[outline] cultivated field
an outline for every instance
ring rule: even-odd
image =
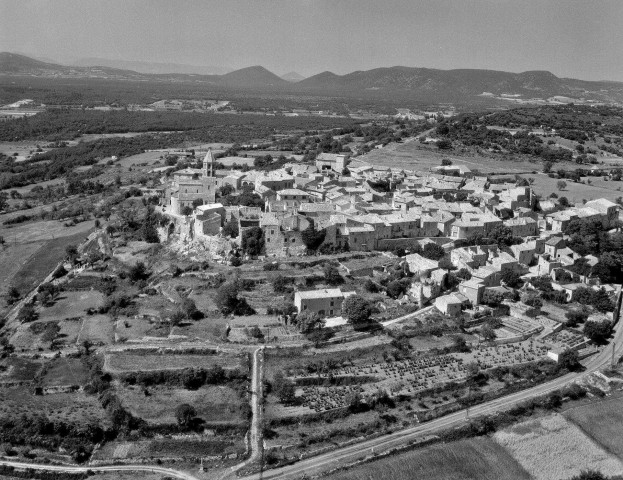
[[[148,388],[149,395],[145,396],[143,388],[129,386],[116,389],[124,406],[130,410],[132,414],[154,425],[169,425],[176,424],[175,410],[181,404],[187,403],[195,408],[198,417],[204,420],[208,426],[213,425],[243,425],[247,419],[241,417],[242,406],[246,401],[232,388],[225,386],[204,386],[196,390],[187,390],[182,388],[166,387],[152,387]]]
[[[0,249],[0,295],[4,294],[13,283],[15,276],[27,261],[32,256],[43,246],[45,242],[33,242],[31,243],[8,243]]]
[[[114,325],[112,320],[107,315],[95,315],[93,316],[88,316],[84,318],[81,330],[78,336],[77,342],[81,344],[85,341],[89,341],[93,344],[109,344],[114,342]]]
[[[623,398],[619,397],[604,401],[596,402],[569,410],[564,413],[565,417],[576,425],[591,438],[602,446],[608,451],[616,455],[619,459],[623,461]]]
[[[532,477],[536,480],[546,480],[570,478],[589,466],[607,475],[617,475],[623,473],[623,464],[613,456],[606,452],[589,438],[577,427],[571,423],[566,421],[562,415],[556,414],[537,419],[530,420],[498,432],[492,435],[496,442],[509,451]]]
[[[84,316],[89,308],[97,309],[102,305],[104,297],[102,293],[97,291],[64,291],[59,296],[52,306],[44,308],[40,311],[40,320],[62,320],[70,318],[74,318]]]
[[[498,480],[502,479],[529,480],[531,476],[504,449],[488,438],[475,438],[467,440],[432,446],[393,456],[331,475],[327,478],[331,480],[366,480],[381,479],[404,480],[420,479],[433,480]]]
[[[89,372],[81,360],[77,358],[59,357],[46,363],[45,368],[45,373],[42,380],[42,385],[47,386],[85,385],[89,380]]]
[[[577,183],[566,180],[567,186],[563,191],[558,190],[557,183],[560,179],[552,178],[544,174],[540,173],[535,175],[524,175],[524,177],[534,178],[533,188],[535,193],[541,195],[546,199],[552,192],[560,197],[565,196],[572,204],[577,203],[581,205],[583,198],[588,201],[600,198],[605,198],[613,201],[617,198],[623,196],[623,192],[619,189],[623,189],[623,182],[619,181],[605,181],[600,177],[582,177],[583,181],[591,180],[592,185],[587,184]]]
[[[233,369],[241,367],[242,357],[238,357],[221,355],[199,355],[195,354],[189,355],[163,354],[164,355],[150,354],[145,355],[133,354],[106,354],[104,369],[109,372],[114,373],[119,373],[145,371],[178,370],[190,367],[199,368],[208,368],[218,365],[225,369]]]

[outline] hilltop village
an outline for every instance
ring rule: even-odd
[[[273,171],[215,171],[212,151],[206,152],[202,169],[175,170],[162,193],[162,212],[171,220],[166,235],[188,246],[186,251],[208,249],[214,257],[234,266],[244,261],[276,262],[310,254],[335,254],[347,252],[378,252],[362,260],[339,263],[344,274],[354,277],[368,277],[368,288],[382,290],[384,285],[375,284],[375,274],[380,278],[393,266],[400,269],[399,286],[385,292],[405,303],[412,303],[422,308],[430,304],[442,314],[456,316],[468,311],[473,318],[485,318],[482,307],[507,302],[511,312],[505,320],[505,335],[514,332],[520,335],[561,327],[538,308],[544,295],[561,303],[571,302],[579,295],[596,296],[612,303],[612,308],[600,308],[602,321],[610,321],[619,290],[611,283],[621,275],[610,273],[592,247],[587,250],[585,233],[620,232],[620,205],[605,199],[596,199],[575,207],[555,195],[545,200],[538,200],[527,180],[492,183],[487,176],[474,175],[466,165],[440,165],[427,174],[386,167],[350,166],[348,155],[321,153],[312,165],[293,162]],[[339,316],[341,301],[349,294],[336,289],[296,292],[296,309],[326,317]],[[257,206],[226,206],[216,201],[217,196],[253,196]],[[587,343],[579,335],[577,345]]]

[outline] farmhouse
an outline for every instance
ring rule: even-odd
[[[327,289],[307,291],[296,291],[294,297],[294,305],[299,313],[304,312],[308,312],[315,313],[321,316],[330,316],[337,315],[341,312],[341,308],[343,300],[348,297],[357,293],[355,292],[343,292],[338,288],[334,289]]]

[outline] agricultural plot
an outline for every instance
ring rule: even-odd
[[[243,438],[231,437],[205,437],[194,439],[165,439],[131,442],[111,442],[106,444],[94,454],[94,460],[117,460],[167,458],[182,458],[195,459],[199,457],[216,457],[225,459],[231,456],[232,460],[244,455],[246,450]]]
[[[467,365],[474,362],[483,371],[494,367],[527,363],[543,358],[547,352],[547,347],[529,340],[518,344],[509,344],[492,347],[480,345],[468,353],[457,353],[359,366],[331,369],[330,374],[337,382],[341,382],[346,386],[316,386],[316,379],[329,379],[326,375],[320,376],[316,374],[301,372],[288,372],[293,379],[303,387],[297,391],[302,399],[302,406],[318,412],[347,406],[351,395],[357,393],[361,395],[371,394],[381,388],[396,395],[401,394],[411,395],[450,382],[461,382],[468,376]]]
[[[88,309],[97,309],[103,304],[104,296],[101,292],[95,291],[65,291],[61,293],[52,306],[43,308],[39,313],[40,320],[61,320],[80,317],[85,315]]]
[[[547,198],[550,194],[554,193],[560,197],[564,196],[573,204],[581,204],[583,199],[590,201],[599,198],[605,198],[614,202],[617,197],[623,196],[623,182],[619,181],[604,181],[599,177],[583,177],[582,180],[586,182],[590,180],[591,184],[585,183],[577,183],[566,180],[568,186],[562,191],[558,189],[557,183],[559,179],[550,177],[544,174],[539,174],[528,176],[535,179],[532,187],[535,193]],[[577,168],[582,166],[575,165]]]
[[[571,423],[566,421],[562,415],[556,414],[537,419],[527,421],[501,431],[496,432],[493,437],[497,443],[506,449],[535,480],[545,480],[569,478],[579,473],[588,466],[609,476],[623,473],[623,463],[606,452],[589,438],[577,427]]]
[[[44,244],[44,242],[18,243],[20,244],[11,243],[10,237],[5,237],[7,243],[0,251],[0,294],[3,295],[13,283],[13,279],[30,257],[36,253]]]
[[[0,235],[17,243],[24,243],[36,241],[44,241],[79,235],[81,236],[81,240],[74,243],[80,243],[88,234],[94,226],[94,221],[90,220],[68,227],[64,225],[63,221],[52,220],[39,221],[21,224],[9,228],[4,226],[0,228]]]
[[[476,438],[432,446],[393,456],[369,463],[328,476],[328,480],[347,480],[378,479],[385,478],[395,480],[409,480],[417,478],[429,480],[497,480],[501,479],[530,480],[531,476],[527,473],[517,461],[502,448],[490,439],[486,438]]]
[[[32,381],[42,368],[43,362],[39,360],[33,360],[17,357],[10,357],[0,361],[0,383],[5,382],[13,382]]]
[[[108,425],[109,420],[105,410],[101,406],[97,397],[80,392],[47,394],[42,396],[33,394],[32,387],[17,387],[0,389],[0,416],[7,416],[14,418],[24,413],[32,415],[45,414],[51,421],[60,420],[70,423],[77,423],[87,425]]]
[[[241,368],[243,364],[243,357],[203,354],[205,355],[192,354],[188,355],[166,354],[159,355],[155,354],[139,355],[141,354],[107,354],[105,360],[104,369],[111,373],[141,372],[169,370],[179,370],[190,367],[195,368],[209,368],[217,365],[225,369],[232,369]]]
[[[67,346],[76,344],[82,327],[83,319],[67,319],[59,322],[60,330],[54,340],[54,345],[63,345]]]
[[[242,398],[235,389],[225,386],[204,386],[196,390],[187,390],[182,388],[164,387],[149,387],[147,396],[142,388],[129,386],[116,389],[124,406],[130,410],[132,414],[144,420],[153,425],[176,425],[175,409],[181,404],[189,404],[195,408],[197,416],[206,422],[206,426],[231,425],[240,426],[246,424],[246,419],[242,417],[243,407],[246,403],[246,399]]]
[[[200,320],[185,322],[173,328],[171,333],[174,335],[181,335],[185,336],[190,340],[196,340],[212,342],[221,342],[225,336],[227,325],[229,320],[225,318],[205,318]]]
[[[43,370],[43,375],[41,384],[45,387],[55,386],[82,385],[86,384],[89,380],[89,374],[88,370],[82,361],[78,358],[58,357],[46,363]]]
[[[120,342],[141,340],[146,337],[167,337],[170,329],[168,325],[157,320],[153,320],[149,318],[141,318],[119,317],[115,323],[115,341]]]
[[[93,315],[84,318],[81,330],[78,336],[77,342],[81,344],[87,340],[93,344],[109,344],[114,342],[114,325],[112,320],[107,315]]]
[[[52,344],[58,333],[58,322],[54,321],[37,321],[32,323],[20,324],[11,338],[11,343],[17,349],[23,351],[30,350],[47,349],[51,348]]]
[[[623,462],[623,399],[619,397],[613,399],[599,402],[595,402],[569,410],[564,413],[565,418],[579,427],[585,434],[598,443],[609,452],[614,454]]]

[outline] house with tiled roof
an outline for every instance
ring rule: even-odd
[[[323,317],[328,316],[337,316],[341,315],[341,309],[343,300],[348,297],[356,294],[356,292],[343,292],[338,288],[333,289],[325,289],[306,291],[297,291],[294,295],[294,305],[297,309],[298,313],[304,312],[315,313]]]

